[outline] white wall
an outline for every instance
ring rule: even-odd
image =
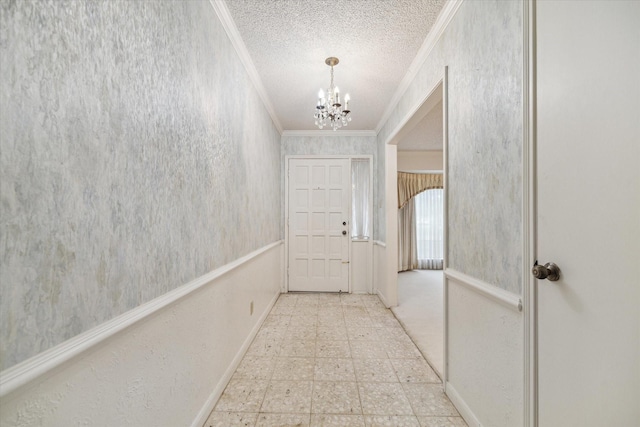
[[[373,244],[371,240],[352,240],[351,245],[350,270],[351,293],[365,293],[369,294],[373,293]]]
[[[0,422],[2,426],[38,426],[65,427],[74,425],[145,426],[171,427],[203,424],[262,322],[279,294],[282,277],[283,243],[277,242],[217,270],[117,318],[47,351],[28,361],[3,372]],[[251,302],[255,311],[250,312]]]
[[[459,281],[447,278],[448,319],[447,336],[447,392],[463,414],[470,425],[517,427],[523,424],[523,378],[522,369],[523,341],[522,337],[523,325],[523,316],[519,310],[517,298],[510,304],[499,302]],[[488,284],[483,285],[488,289],[496,288]]]
[[[399,150],[397,154],[397,165],[398,171],[442,171],[444,166],[443,163],[443,151],[401,151]]]
[[[384,242],[378,241],[374,241],[373,250],[373,293],[378,294],[382,299],[386,306],[390,306],[385,300],[383,291],[380,290],[385,287],[387,266],[386,245]]]

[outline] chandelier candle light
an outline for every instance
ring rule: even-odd
[[[314,116],[315,120],[315,124],[320,129],[327,125],[331,126],[334,131],[343,126],[347,126],[351,119],[349,104],[350,98],[348,93],[344,97],[344,109],[341,103],[339,88],[334,85],[334,66],[340,62],[337,57],[329,57],[324,62],[331,67],[331,75],[330,86],[327,92],[328,97],[326,99],[323,89],[319,91],[316,109]]]

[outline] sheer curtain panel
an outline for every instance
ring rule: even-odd
[[[369,210],[370,198],[370,164],[369,159],[352,159],[351,167],[352,181],[352,218],[351,237],[355,239],[370,239],[370,214]]]
[[[434,189],[422,192],[415,197],[416,229],[416,240],[418,264],[418,269],[443,269],[443,189]]]

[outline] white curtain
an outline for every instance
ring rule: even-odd
[[[443,269],[443,199],[444,197],[442,189],[433,189],[424,191],[415,196],[416,238],[418,265],[418,269]]]
[[[370,196],[370,164],[369,159],[352,159],[351,167],[352,181],[352,218],[351,237],[359,239],[370,239],[370,214],[369,210]]]

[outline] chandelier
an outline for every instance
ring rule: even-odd
[[[339,63],[339,59],[335,57],[329,57],[324,62],[331,67],[331,77],[329,89],[327,91],[327,99],[323,90],[319,91],[316,109],[314,114],[315,124],[320,129],[328,125],[335,131],[343,126],[347,126],[351,119],[349,104],[350,98],[347,93],[344,97],[344,109],[341,103],[339,88],[334,85],[334,66]]]

